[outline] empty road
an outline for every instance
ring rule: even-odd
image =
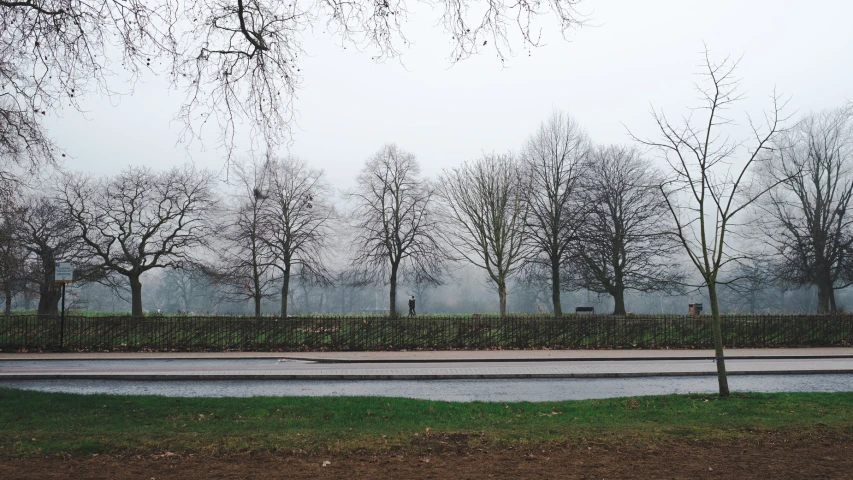
[[[0,380],[300,380],[419,380],[557,378],[611,378],[716,375],[716,366],[711,360],[690,358],[598,359],[471,360],[460,358],[441,361],[356,361],[343,362],[278,358],[129,358],[123,359],[106,357],[98,359],[0,359]],[[853,356],[841,356],[834,358],[727,358],[727,369],[730,375],[853,374]]]

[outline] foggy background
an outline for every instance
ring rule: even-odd
[[[853,99],[853,30],[849,25],[853,7],[849,2],[627,1],[586,1],[578,7],[590,23],[563,39],[555,25],[544,25],[540,49],[519,48],[503,63],[492,51],[452,65],[447,56],[451,48],[428,5],[416,5],[404,27],[413,45],[400,58],[376,64],[369,52],[340,47],[319,25],[304,38],[308,57],[302,63],[303,81],[294,101],[297,114],[290,143],[275,154],[297,156],[324,171],[330,184],[341,193],[349,190],[363,162],[384,144],[393,142],[416,155],[427,179],[486,152],[516,151],[555,108],[572,115],[597,144],[631,144],[627,129],[640,137],[653,136],[656,130],[649,113],[654,108],[678,117],[696,102],[695,75],[702,67],[705,44],[716,59],[743,57],[737,73],[747,94],[734,113],[734,135],[749,136],[743,112],[758,116],[767,108],[774,89],[789,100],[785,114],[794,115],[835,107]],[[129,95],[108,97],[91,94],[82,101],[83,114],[70,107],[45,121],[50,133],[66,156],[62,169],[110,176],[133,164],[161,170],[187,162],[217,171],[225,191],[232,179],[225,151],[218,147],[215,126],[190,146],[180,143],[180,125],[173,119],[185,94],[169,88],[166,81],[150,73],[128,89]],[[143,275],[143,303],[147,311],[213,313],[250,313],[250,303],[216,302],[214,287],[186,272],[158,269]],[[443,286],[423,288],[411,284],[399,286],[400,307],[411,294],[418,298],[418,313],[497,312],[497,296],[479,269],[459,264]],[[294,281],[290,313],[379,312],[387,308],[387,287],[313,286]],[[720,304],[725,312],[815,311],[814,288],[788,290],[772,287],[748,294],[722,291]],[[69,287],[70,308],[111,311],[129,311],[129,301],[99,284]],[[703,302],[703,290],[679,296],[627,294],[627,310],[639,313],[686,313],[688,303]],[[511,286],[508,309],[513,312],[551,311],[549,286],[515,281]],[[576,306],[592,306],[603,313],[613,309],[611,298],[580,290],[563,294],[563,309],[571,313]],[[236,158],[250,156],[253,143],[247,132],[238,130]],[[264,312],[277,312],[277,299],[264,300]],[[849,305],[849,289],[838,292],[839,306]],[[22,307],[27,308],[31,299],[24,298]]]

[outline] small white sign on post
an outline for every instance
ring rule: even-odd
[[[73,264],[68,262],[57,262],[55,266],[55,283],[71,283],[73,280]]]

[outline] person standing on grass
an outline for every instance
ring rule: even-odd
[[[408,317],[412,317],[416,316],[415,307],[415,297],[413,296],[412,295],[408,302],[409,312]]]

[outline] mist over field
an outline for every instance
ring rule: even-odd
[[[252,314],[253,308],[251,301],[235,302],[217,302],[218,292],[205,282],[182,282],[183,272],[166,271],[151,274],[143,278],[144,290],[143,304],[148,312],[176,313],[183,312],[229,314]],[[416,295],[418,314],[485,313],[498,313],[497,295],[485,282],[481,274],[473,268],[463,266],[446,285],[425,288],[406,285],[400,287],[403,296],[397,308],[404,313],[409,295]],[[290,299],[291,315],[316,313],[379,314],[387,312],[387,286],[353,287],[321,287],[296,283]],[[722,310],[727,313],[806,313],[815,311],[817,302],[816,289],[785,290],[778,287],[757,292],[754,304],[751,296],[738,292],[725,293],[721,298]],[[127,294],[122,298],[103,285],[91,284],[80,287],[72,286],[68,291],[69,309],[113,312],[129,312],[130,304]],[[655,314],[687,314],[689,303],[707,303],[707,297],[695,291],[690,294],[676,296],[637,294],[627,295],[626,304],[629,312]],[[509,294],[509,311],[519,313],[551,312],[549,284],[513,284]],[[613,299],[588,291],[576,291],[563,294],[563,311],[573,313],[576,306],[594,306],[596,313],[611,313],[613,308]],[[278,298],[271,298],[261,303],[264,314],[279,314]],[[35,309],[35,300],[21,297],[15,304],[22,309]],[[839,302],[843,307],[853,301],[848,290],[840,291]]]
[[[688,303],[704,303],[706,313],[843,312],[850,305],[853,280],[853,76],[848,3],[557,0],[544,3],[360,3],[350,13],[340,4],[252,1],[235,9],[226,5],[165,0],[137,6],[132,22],[110,13],[110,3],[48,0],[0,4],[0,303],[8,314],[19,309],[58,314],[61,289],[52,281],[57,261],[75,264],[75,281],[67,287],[67,306],[73,310],[266,314],[349,313],[405,314],[414,295],[417,313],[572,313],[580,306],[604,313],[686,313]]]

